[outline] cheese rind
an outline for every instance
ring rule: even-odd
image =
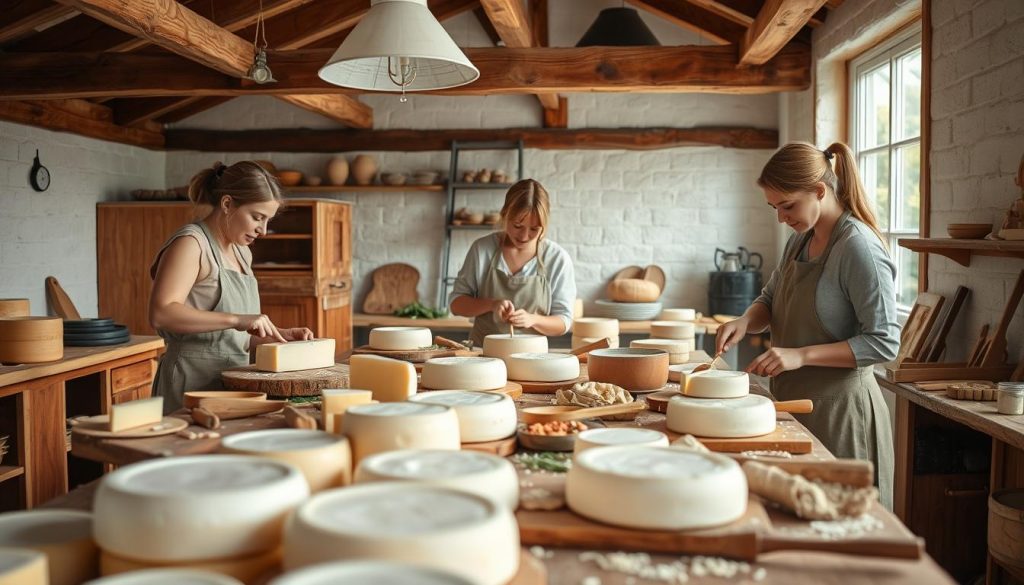
[[[443,390],[424,392],[410,398],[412,402],[441,405],[453,408],[458,418],[461,443],[473,443],[500,440],[516,434],[517,414],[514,401],[508,395],[479,391]]]
[[[524,334],[517,334],[513,336],[506,333],[487,335],[484,340],[482,354],[488,357],[493,357],[507,361],[508,356],[515,353],[546,353],[548,349],[548,338],[542,335]]]
[[[535,382],[556,382],[574,380],[580,376],[580,366],[579,359],[575,355],[556,353],[514,353],[505,359],[508,370],[508,375],[511,380]]]
[[[431,359],[424,363],[421,375],[421,385],[425,388],[436,390],[458,389],[463,390],[492,390],[504,388],[508,382],[506,365],[501,359],[488,357],[447,357]]]
[[[94,515],[87,512],[71,510],[50,510],[39,509],[0,514],[0,546],[32,549],[45,554],[47,558],[47,570],[50,585],[76,585],[98,576],[98,550],[93,538]]]
[[[414,366],[409,362],[373,355],[353,355],[350,359],[349,369],[350,383],[351,388],[366,389],[371,391],[374,399],[380,402],[398,402],[403,401],[416,393],[417,377]]]
[[[664,308],[659,316],[659,320],[672,321],[694,321],[696,318],[696,311],[691,308]]]
[[[776,429],[776,412],[771,400],[757,394],[749,394],[743,397],[722,399],[696,398],[682,395],[673,397],[669,400],[666,416],[666,425],[669,430],[682,434],[689,434],[699,437],[732,438],[759,436],[771,433]]]
[[[573,323],[573,336],[583,338],[596,338],[598,339],[607,337],[617,339],[620,333],[620,325],[618,320],[611,318],[589,317],[575,319]]]
[[[163,417],[163,396],[152,397],[152,398],[136,400],[112,405],[109,416],[109,431],[118,432],[147,425],[154,425],[160,423]]]
[[[372,391],[367,389],[323,389],[321,393],[321,414],[324,430],[331,433],[340,432],[335,423],[339,415],[343,415],[350,406],[361,404],[369,404],[372,400]]]
[[[412,481],[470,492],[492,500],[513,510],[518,506],[519,498],[518,476],[514,466],[507,460],[492,454],[469,450],[452,451],[446,450],[402,450],[373,455],[363,460],[355,471],[355,484],[379,481]]]
[[[637,529],[678,530],[702,528],[721,525],[737,520],[744,514],[748,499],[746,479],[738,464],[730,458],[716,454],[705,454],[669,447],[632,446],[628,445],[586,450],[575,455],[573,465],[566,477],[566,500],[569,507],[578,514],[605,523]]]
[[[681,384],[682,391],[685,395],[700,398],[739,398],[749,394],[749,375],[745,372],[709,369],[700,372],[687,374],[685,384]]]
[[[101,562],[107,570],[112,571],[107,576],[88,583],[87,585],[243,585],[242,581],[234,577],[219,573],[190,567],[186,568],[142,568],[130,570],[118,570],[119,559],[111,559],[108,554]]]
[[[369,344],[372,349],[390,351],[408,351],[421,349],[433,345],[433,337],[430,329],[422,327],[378,327],[371,330],[369,334]]]
[[[624,445],[647,446],[669,446],[668,437],[662,432],[650,429],[625,427],[627,428],[597,428],[585,430],[577,435],[574,445],[574,453],[579,453],[588,449],[599,447]]]
[[[5,548],[0,548],[0,585],[45,585],[49,582],[47,556],[42,552],[27,548]]]
[[[255,366],[257,370],[272,372],[284,372],[331,367],[335,365],[335,341],[332,337],[312,340],[294,341],[282,343],[267,343],[257,346]]]
[[[695,337],[695,327],[694,323],[686,321],[675,321],[665,320],[652,322],[650,326],[650,333],[652,338],[684,340],[693,340]]]
[[[332,487],[338,487],[351,484],[351,450],[347,438],[320,430],[284,429],[267,429],[229,435],[221,440],[219,451],[224,453],[264,457],[296,466],[304,475],[313,494]]]
[[[291,571],[271,581],[269,585],[338,585],[338,583],[404,585],[473,585],[472,582],[452,573],[402,563],[379,561],[342,561],[322,563],[295,571]]]
[[[446,449],[457,450],[461,448],[458,418],[454,410],[446,406],[408,402],[398,402],[351,406],[343,417],[341,432],[350,439],[355,466],[367,456],[382,452],[404,449]]]
[[[281,559],[281,549],[277,548],[271,551],[248,556],[222,560],[190,561],[183,563],[159,563],[140,561],[119,557],[106,551],[100,552],[100,570],[105,579],[113,579],[117,576],[127,579],[132,575],[143,573],[162,571],[196,571],[208,575],[216,575],[227,580],[223,585],[242,583],[261,583],[267,573],[279,571]],[[186,582],[180,579],[172,582],[163,581],[159,585],[175,585]]]

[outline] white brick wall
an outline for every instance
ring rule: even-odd
[[[165,182],[164,153],[6,122],[0,122],[0,298],[25,297],[30,299],[33,315],[47,314],[44,280],[47,276],[55,276],[83,316],[97,316],[95,204],[101,201],[127,198],[129,191],[138,188],[161,189]],[[28,181],[28,174],[37,148],[52,177],[51,187],[43,193],[34,192]]]

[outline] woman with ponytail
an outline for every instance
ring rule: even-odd
[[[808,398],[814,401],[814,413],[796,416],[836,457],[872,460],[882,502],[891,508],[893,465],[893,445],[889,414],[871,367],[895,358],[900,344],[896,310],[895,270],[858,174],[853,152],[843,143],[834,143],[823,151],[807,143],[786,144],[769,160],[757,182],[778,219],[794,229],[779,265],[760,295],[741,317],[722,326],[717,333],[717,350],[726,351],[750,332],[771,331],[772,348],[753,360],[747,370],[753,374],[771,377],[771,391],[777,400]]]
[[[153,394],[163,396],[165,412],[181,409],[184,390],[221,389],[220,374],[224,369],[249,364],[249,348],[260,343],[312,339],[314,334],[307,328],[280,329],[261,311],[256,279],[252,272],[250,244],[266,233],[268,221],[276,214],[283,201],[281,189],[275,178],[255,162],[243,161],[229,166],[218,163],[194,176],[189,185],[189,197],[193,204],[209,210],[202,220],[183,226],[160,249],[150,270],[154,283],[149,306],[149,321],[167,343],[167,350],[160,361]]]

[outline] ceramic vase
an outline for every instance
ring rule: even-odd
[[[346,158],[342,156],[336,156],[328,163],[327,170],[328,179],[331,185],[339,186],[345,184],[349,175],[349,164]]]
[[[376,174],[378,167],[377,161],[373,156],[360,154],[354,158],[351,167],[351,172],[355,182],[358,185],[368,185],[372,183]]]

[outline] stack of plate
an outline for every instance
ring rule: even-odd
[[[618,302],[607,300],[596,300],[596,311],[598,316],[618,319],[624,321],[641,321],[656,319],[662,310],[662,304],[658,302],[635,303]]]
[[[115,324],[111,318],[97,318],[95,319],[71,320],[65,320],[63,324],[64,329],[63,338],[65,346],[100,346],[113,345],[128,342],[130,338],[128,328],[124,325]]]

